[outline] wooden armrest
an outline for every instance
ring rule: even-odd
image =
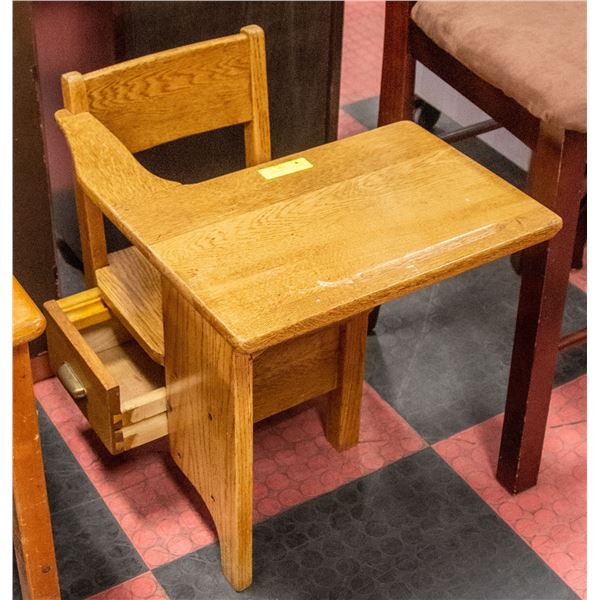
[[[92,114],[85,112],[74,114],[64,108],[55,113],[55,118],[66,138],[72,154],[77,181],[89,199],[99,206],[103,213],[122,229],[126,235],[130,233],[122,220],[131,210],[139,209],[152,196],[180,186],[181,184],[160,178],[147,171],[117,137],[97,119]]]

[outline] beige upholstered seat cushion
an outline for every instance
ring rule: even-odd
[[[413,7],[412,18],[428,37],[480,77],[514,99],[536,117],[564,128],[586,132],[586,2],[442,2],[420,1]]]

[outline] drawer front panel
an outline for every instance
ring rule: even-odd
[[[119,386],[78,330],[55,301],[50,301],[44,304],[47,317],[47,334],[49,358],[52,370],[56,373],[64,363],[68,363],[74,373],[86,390],[86,397],[76,402],[94,430],[109,450],[114,453],[114,428],[112,416],[120,413]]]
[[[149,357],[114,316],[104,302],[97,287],[69,297],[45,303],[49,357],[51,369],[59,376],[93,429],[111,454],[117,454],[161,437],[167,434],[166,412],[166,391],[164,385],[164,369]]]

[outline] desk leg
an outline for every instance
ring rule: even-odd
[[[359,439],[360,414],[364,373],[364,366],[369,312],[364,312],[350,319],[341,327],[340,342],[338,380],[338,387],[330,393],[325,414],[325,434],[330,443],[338,450],[344,450],[357,444]]]
[[[13,348],[13,475],[14,527],[13,536],[23,599],[59,599],[60,595],[42,457],[39,439],[39,432],[31,372],[29,352],[27,343]]]
[[[172,457],[203,498],[214,520],[219,538],[223,573],[237,592],[250,586],[252,579],[252,471],[253,433],[252,362],[251,356],[236,351],[167,281],[163,281],[163,305],[165,329],[165,361],[169,441]]]

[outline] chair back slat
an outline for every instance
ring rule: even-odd
[[[250,82],[250,62],[248,38],[242,34],[166,51],[86,74],[84,78],[88,99],[89,111],[119,138],[130,151],[135,152],[190,135],[251,121],[252,117],[252,100]]]
[[[130,152],[134,153],[185,137],[243,123],[247,167],[271,160],[270,135],[264,33],[260,27],[251,24],[241,29],[240,33],[164,51],[127,61],[85,74],[70,72],[62,75],[62,89],[65,108],[73,113],[89,112],[117,137]],[[101,212],[78,188],[76,194],[86,281],[88,287],[95,284],[95,271],[109,263]]]

